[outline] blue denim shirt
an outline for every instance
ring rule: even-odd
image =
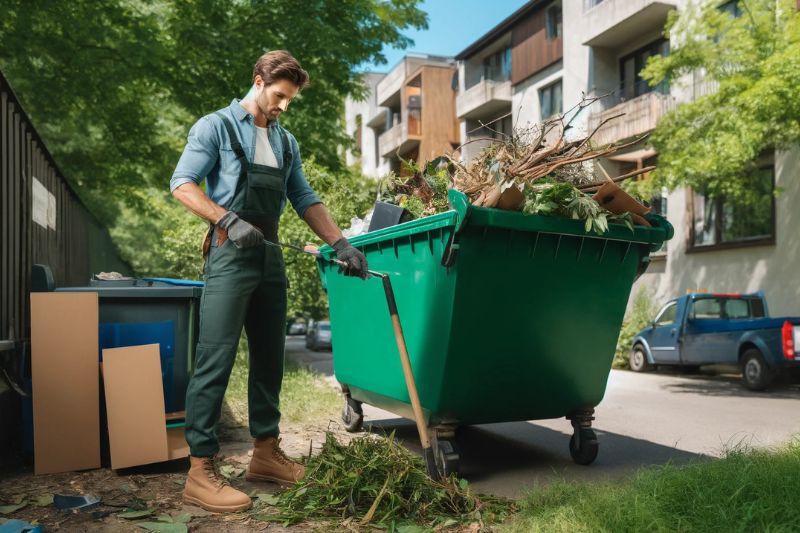
[[[192,181],[199,185],[206,179],[206,192],[210,199],[224,208],[231,204],[240,172],[240,165],[232,148],[222,120],[213,113],[203,117],[194,124],[189,133],[186,145],[170,181],[170,190],[173,191],[182,184]],[[307,208],[321,201],[309,184],[303,172],[298,144],[294,136],[286,130],[287,137],[293,154],[292,167],[286,178],[286,193],[281,204],[281,211],[285,207],[287,196],[297,214],[302,218]],[[249,161],[253,160],[255,149],[255,127],[253,115],[241,106],[239,99],[234,99],[228,107],[221,110],[229,118],[237,133]],[[270,121],[268,125],[268,137],[279,165],[283,165],[283,144],[278,128],[282,128],[277,121]]]

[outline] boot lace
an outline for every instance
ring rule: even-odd
[[[220,488],[230,484],[228,482],[218,471],[218,467],[220,462],[220,458],[216,457],[210,457],[204,460],[202,466],[208,478],[216,487]]]
[[[275,444],[273,451],[273,457],[279,462],[283,464],[292,464],[293,462],[285,453],[280,447],[280,440],[278,439]]]

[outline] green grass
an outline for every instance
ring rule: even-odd
[[[338,412],[342,405],[342,395],[319,374],[298,366],[287,359],[280,398],[281,404],[282,421],[296,423],[318,422],[326,426],[329,419],[338,419]],[[239,424],[246,425],[247,419],[247,382],[248,368],[247,341],[244,334],[241,339],[236,359],[227,390],[225,400],[234,418]]]
[[[739,532],[764,531],[777,532],[800,531],[800,439],[783,448],[769,451],[741,450],[729,452],[724,459],[681,466],[670,465],[643,470],[632,479],[621,483],[561,482],[530,490],[520,502],[521,513],[502,531],[513,532],[595,532],[658,531]]]

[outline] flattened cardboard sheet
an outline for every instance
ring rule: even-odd
[[[118,469],[168,460],[167,437],[159,344],[103,349],[103,371],[111,462],[112,469]]]
[[[31,351],[35,473],[40,474],[99,468],[101,464],[99,427],[98,302],[97,293],[46,292],[31,294]]]

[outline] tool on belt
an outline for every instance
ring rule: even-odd
[[[367,270],[368,275],[366,279],[373,277],[380,278],[382,281],[391,320],[407,387],[419,435],[428,474],[433,479],[438,481],[441,477],[436,465],[434,454],[424,417],[409,357],[393,290],[390,279],[389,274],[371,270]],[[264,243],[270,246],[287,248],[302,253],[310,254],[319,260],[332,263],[344,268],[348,267],[346,262],[336,259],[324,257],[314,245],[303,247],[287,243],[273,242],[265,239]]]

